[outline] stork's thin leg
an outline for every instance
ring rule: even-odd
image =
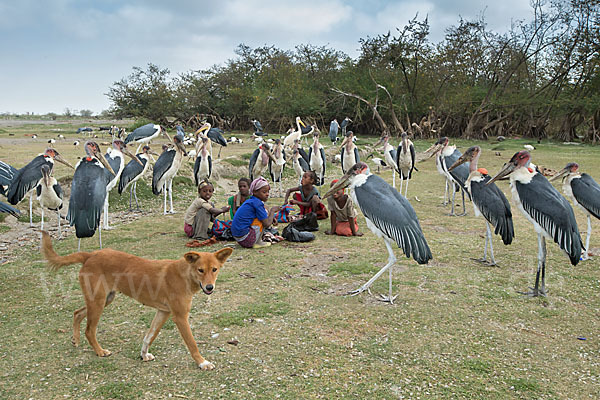
[[[136,210],[139,211],[140,209],[137,197],[137,181],[135,181],[134,184],[133,191],[136,203]]]
[[[406,183],[404,198],[405,196],[408,200],[407,192],[408,190],[409,179],[408,180],[407,178]]]
[[[493,254],[492,235],[490,226],[488,221],[486,221],[486,230],[484,250],[484,254],[482,259],[476,259],[476,261],[478,261],[487,265],[491,266],[495,266],[497,265]],[[488,262],[487,255],[488,244],[489,242],[490,254],[490,259]]]
[[[532,287],[530,292],[522,293],[531,297],[536,297],[541,295],[546,297],[545,280],[545,273],[546,251],[546,247],[545,238],[542,233],[538,233],[538,265],[536,275],[536,279],[534,287]],[[540,278],[541,274],[541,288],[539,284]]]
[[[456,190],[455,183],[453,182],[451,182],[452,195],[451,210],[450,216],[456,216],[454,208],[455,208],[455,196]]]
[[[103,220],[104,222],[103,227],[105,230],[109,230],[112,229],[109,225],[108,221],[109,197],[109,193],[107,192],[104,205],[104,216]]]
[[[61,229],[61,217],[60,212],[61,211],[57,210],[58,227],[58,231],[59,239],[62,238]]]
[[[589,246],[592,228],[591,223],[591,219],[590,214],[588,214],[587,219],[587,225],[588,223],[587,229],[587,233],[584,253],[581,260],[585,260],[589,259]]]
[[[78,252],[80,252],[81,238],[79,238],[78,243]]]
[[[393,250],[391,246],[386,239],[384,241],[389,255],[388,259],[388,263],[379,271],[367,282],[359,288],[346,294],[351,295],[356,295],[365,291],[369,289],[373,282],[377,279],[396,262],[396,258],[394,254]],[[382,295],[381,296],[383,300],[392,303],[395,298],[391,296],[391,291],[389,297]],[[390,276],[390,287],[391,285],[391,274]]]
[[[130,199],[129,210],[131,213],[132,209],[132,198],[134,185],[135,183],[130,186]]]
[[[102,249],[102,236],[101,231],[102,233],[102,228],[100,225],[98,230],[99,232],[99,239],[100,249]]]
[[[134,154],[138,154],[140,149],[143,145],[145,143],[140,143]]]
[[[166,180],[163,184],[164,200],[164,215],[168,214],[167,213],[167,205],[166,207],[167,201],[167,192],[166,194],[167,188],[167,183]]]
[[[217,158],[220,159],[221,149],[222,151],[223,146],[219,146],[219,150]]]
[[[493,237],[489,223],[487,223],[487,232],[490,249],[490,262],[487,264],[491,266],[495,266],[497,265],[495,259],[493,251],[492,237]]]
[[[448,203],[449,198],[448,194],[448,190],[449,184],[447,177],[445,180],[445,190],[443,204],[445,207]]]
[[[32,218],[32,199],[33,195],[31,193],[30,197],[29,208],[30,224],[30,227],[33,227]]]
[[[458,183],[455,183],[460,189],[462,197],[463,211],[462,213],[455,215],[458,216],[462,216],[466,215],[465,200],[465,195],[464,190],[461,189]]]
[[[393,187],[395,190],[395,178],[396,172],[392,167],[393,183]]]
[[[399,193],[402,194],[402,187],[403,189],[404,180],[402,176],[400,178]]]
[[[172,178],[169,182],[169,190],[170,208],[170,213],[173,214],[175,213],[173,208],[172,193]]]

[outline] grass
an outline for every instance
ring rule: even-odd
[[[420,163],[409,188],[409,196],[435,258],[427,265],[418,265],[397,250],[398,264],[393,271],[393,292],[399,296],[393,306],[378,302],[375,294],[388,292],[387,272],[374,283],[371,295],[342,296],[366,282],[387,260],[384,244],[367,229],[363,216],[358,216],[362,239],[324,236],[330,221],[321,221],[316,240],[310,243],[282,243],[259,251],[236,249],[220,274],[212,296],[196,295],[189,318],[200,353],[218,367],[214,372],[198,371],[174,324],[169,320],[151,348],[156,360],[145,364],[138,359],[141,343],[155,311],[121,295],[105,310],[99,325],[98,341],[114,353],[110,358],[98,359],[83,336],[79,349],[70,345],[72,311],[84,304],[77,279],[78,266],[65,267],[56,273],[47,272],[35,245],[13,249],[17,257],[0,268],[0,292],[4,295],[0,314],[0,397],[9,399],[32,398],[156,399],[173,398],[285,399],[350,398],[389,399],[395,398],[514,399],[598,398],[600,391],[599,337],[600,313],[598,262],[596,258],[573,267],[554,243],[548,243],[547,298],[528,299],[517,293],[532,285],[536,266],[537,241],[530,223],[513,207],[516,237],[512,245],[505,246],[494,236],[495,254],[500,267],[485,267],[470,260],[481,256],[485,226],[482,218],[475,218],[469,202],[466,217],[448,217],[448,208],[441,206],[444,184],[432,161]],[[182,228],[183,211],[196,194],[188,162],[174,186],[175,215],[161,215],[163,198],[152,195],[148,179],[138,184],[137,195],[146,214],[103,234],[104,246],[151,258],[178,258],[188,250]],[[569,146],[543,140],[533,153],[533,163],[558,170],[569,161],[577,161],[583,170],[594,176],[600,167],[597,147]],[[494,174],[527,140],[511,139],[501,143],[476,141],[484,150],[479,164]],[[55,134],[43,125],[35,127],[41,137],[15,149],[0,143],[3,160],[20,168]],[[245,145],[224,147],[221,161],[236,160],[241,166],[255,147],[249,139]],[[58,254],[74,252],[78,244],[73,236],[54,242]],[[128,210],[128,192],[119,197],[114,191],[111,196],[111,212]],[[220,207],[236,188],[234,176],[229,191],[218,185],[213,200]],[[73,163],[81,152],[68,141],[57,148]],[[327,182],[341,174],[339,166],[328,165]],[[31,127],[2,128],[20,138]],[[97,249],[95,238],[82,241],[82,251]],[[60,165],[54,173],[68,182],[70,171]],[[580,228],[586,229],[585,216],[575,209]],[[600,235],[591,236],[591,249],[600,247]],[[284,189],[297,183],[292,173],[286,177]],[[416,141],[418,152],[430,146],[430,142]],[[459,149],[464,150],[476,142],[458,141]],[[391,171],[383,170],[380,175],[391,183]],[[10,226],[11,217],[0,223],[0,230]],[[281,204],[282,198],[270,198],[268,205]],[[506,181],[498,185],[511,198]],[[221,243],[201,250],[214,251],[222,247]],[[600,230],[597,220],[592,221],[595,233]],[[19,207],[24,212],[28,206],[24,201]],[[0,132],[0,140],[9,134]]]

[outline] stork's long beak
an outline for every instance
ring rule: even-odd
[[[131,158],[136,161],[141,165],[143,166],[143,164],[138,157],[137,157],[133,154],[125,147],[122,150],[122,152]]]
[[[180,149],[183,153],[185,155],[187,155],[187,152],[184,146],[181,142],[177,141],[175,143],[176,147]]]
[[[299,118],[299,123],[304,127],[306,127],[305,123],[300,119]]]
[[[198,134],[202,133],[206,130],[207,130],[209,126],[206,124],[205,124],[199,128],[195,133],[196,138],[198,135]]]
[[[57,153],[54,158],[57,161],[73,169],[75,169],[69,162],[64,159],[61,155]]]
[[[490,180],[485,184],[488,185],[508,175],[515,170],[517,166],[515,163],[507,162],[499,172]]]
[[[563,177],[569,173],[569,169],[568,168],[564,168],[558,172],[549,179],[550,183],[551,182]]]
[[[99,152],[95,154],[95,156],[104,166],[107,169],[114,175],[116,175],[115,171],[114,171],[101,152]]]
[[[165,129],[164,131],[163,129],[163,133],[167,138],[169,142],[172,142],[172,138],[170,136]]]
[[[441,144],[437,144],[433,143],[428,149],[422,153],[428,156],[424,158],[427,159],[428,159],[432,157],[439,151],[442,146]]]
[[[465,164],[463,163],[467,162],[471,161],[470,157],[466,157],[465,155],[467,154],[463,154],[457,161],[448,168],[448,171],[450,171],[459,166],[460,165]]]
[[[350,169],[346,174],[327,191],[323,197],[323,200],[332,195],[339,190],[348,187],[350,184],[350,177],[352,173],[352,169]]]

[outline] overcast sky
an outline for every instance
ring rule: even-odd
[[[444,38],[444,29],[456,24],[460,17],[472,20],[483,13],[490,29],[500,32],[506,32],[515,20],[530,20],[532,15],[528,0],[401,0],[395,1],[373,0],[300,0],[221,0],[217,1],[169,0],[0,0],[0,112],[44,114],[51,111],[61,115],[68,107],[71,111],[86,109],[99,113],[111,106],[106,94],[113,83],[131,74],[134,66],[145,68],[150,63],[169,69],[172,75],[209,67],[235,57],[234,50],[241,42],[253,48],[268,45],[291,51],[300,43],[339,49],[355,59],[358,55],[359,39],[378,35],[401,28],[418,13],[420,19],[428,15],[430,26],[430,41],[437,42]]]

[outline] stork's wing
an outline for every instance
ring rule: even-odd
[[[409,202],[379,176],[370,175],[364,184],[354,188],[359,207],[363,213],[382,233],[395,242],[404,252],[407,257],[412,257],[420,264],[426,264],[432,257],[431,251],[422,232],[417,216]]]
[[[301,134],[307,134],[313,131],[314,127],[311,125],[309,125],[305,127],[300,126],[301,131]]]
[[[145,166],[148,161],[144,158],[137,156],[144,166],[142,166],[134,160],[129,161],[127,165],[125,166],[121,175],[118,187],[118,192],[120,195],[130,182],[141,173],[142,173]]]
[[[361,162],[360,161],[360,157],[359,152],[357,147],[354,147],[354,149],[355,163]]]
[[[304,172],[309,171],[310,169],[310,167],[308,163],[301,157],[298,160],[300,166]]]
[[[309,161],[310,159],[308,155],[305,150],[299,147],[298,150],[299,153],[306,163],[308,165],[309,165]]]
[[[548,233],[559,246],[563,250],[569,255],[572,265],[576,265],[580,260],[582,244],[577,224],[573,210],[569,203],[548,181],[543,175],[538,173],[534,175],[531,181],[527,184],[523,184],[518,181],[514,181],[523,208],[528,215]]]
[[[345,173],[347,172],[344,169],[344,156],[345,150],[342,146],[341,153],[341,162],[342,172]]]
[[[0,202],[0,213],[8,213],[16,217],[18,217],[20,213],[20,211],[7,204]]]
[[[14,176],[18,171],[17,169],[8,164],[4,162],[0,161],[0,194],[5,195],[7,194],[4,187],[9,187]]]
[[[64,195],[62,188],[59,183],[57,183],[53,185],[53,188],[58,198],[63,199],[63,195]],[[62,205],[61,206],[62,208]]]
[[[208,131],[207,135],[210,140],[222,146],[227,146],[227,142],[223,135],[223,131],[219,128],[212,128]]]
[[[323,171],[323,177],[325,177],[326,171],[326,161],[324,148],[321,145],[320,150],[321,157],[322,159],[323,167],[322,173]],[[321,185],[325,184],[323,180],[321,183]],[[324,180],[324,178],[322,179]]]
[[[149,137],[153,135],[157,132],[157,129],[153,123],[150,123],[139,127],[129,134],[127,136],[124,141],[126,145],[131,142],[137,141],[141,139]]]
[[[489,223],[495,227],[494,233],[501,236],[504,244],[509,245],[514,237],[514,228],[512,218],[512,214],[509,202],[504,194],[494,183],[487,185],[485,184],[492,178],[486,175],[483,180],[479,182],[471,181],[471,188],[473,201],[477,207]]]
[[[466,181],[470,173],[470,162],[465,162],[452,170],[448,173],[454,178],[455,181],[459,183],[460,187],[463,188]],[[453,165],[462,155],[462,153],[456,149],[450,156],[443,157],[445,164],[445,170],[447,171],[449,167]]]
[[[121,164],[121,156],[118,156],[114,158],[111,157],[109,153],[106,153],[104,157],[115,173],[115,174],[111,173],[109,170],[105,168],[104,171],[108,182],[112,181],[115,177],[115,176],[119,171]]]
[[[249,176],[252,181],[253,179],[253,169],[258,159],[260,151],[261,150],[257,148],[253,152],[249,162]]]
[[[152,190],[155,195],[159,195],[162,191],[162,187],[158,187],[158,183],[163,176],[169,169],[173,163],[176,154],[176,150],[170,149],[165,151],[160,155],[155,164],[153,169]]]
[[[10,204],[15,205],[19,203],[30,190],[34,189],[42,177],[41,166],[47,163],[52,171],[53,164],[47,160],[43,155],[39,155],[24,167],[17,171],[12,180],[8,191],[7,198]]]
[[[75,225],[76,231],[76,237],[81,238],[93,236],[100,222],[100,217],[102,212],[105,199],[107,195],[106,188],[107,183],[103,168],[98,165],[96,158],[91,161],[83,159],[79,164],[74,174],[71,189],[67,219],[71,226]]]
[[[329,136],[330,140],[334,143],[336,139],[338,134],[339,129],[339,125],[333,121],[330,123]]]
[[[263,130],[263,128],[261,124],[258,120],[255,120],[254,122],[255,130],[258,132],[262,132]]]
[[[200,155],[200,153],[198,153],[198,155],[195,160],[193,171],[194,175],[194,178],[196,186],[198,186],[199,182],[198,181],[198,174],[200,167],[202,159]]]
[[[309,147],[308,156],[308,162],[310,166],[310,162],[312,157],[312,147],[313,146]]]
[[[594,216],[600,219],[600,186],[590,175],[583,173],[580,178],[571,179],[571,186],[573,194],[578,203],[579,203]]]
[[[411,143],[409,147],[411,158],[412,163],[411,164],[411,168],[409,174],[409,180],[411,177],[412,172],[415,167],[416,158],[416,154],[415,149],[413,144]]]
[[[209,174],[208,178],[210,179],[210,177],[212,174],[212,157],[209,153],[208,158]]]

